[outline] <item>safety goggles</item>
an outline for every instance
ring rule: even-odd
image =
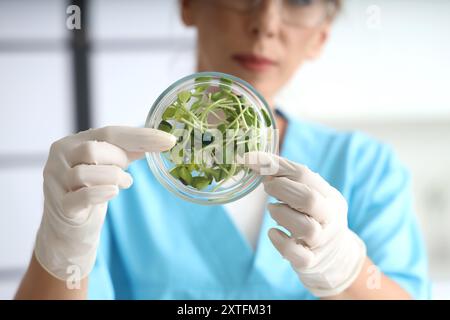
[[[318,26],[333,15],[336,9],[335,5],[332,1],[322,0],[267,0],[276,2],[277,7],[281,18],[284,23],[301,28],[313,28]],[[244,14],[249,14],[257,10],[265,0],[208,0],[218,6]]]

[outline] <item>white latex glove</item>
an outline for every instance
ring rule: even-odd
[[[107,202],[116,196],[121,188],[129,188],[132,183],[132,177],[125,170],[132,161],[144,156],[144,152],[157,152],[169,149],[176,143],[175,137],[162,131],[146,128],[116,127],[105,127],[100,129],[91,129],[59,140],[52,144],[44,171],[44,212],[40,227],[37,234],[34,253],[37,260],[50,274],[62,280],[66,280],[71,273],[77,272],[82,278],[88,275],[92,269],[95,261],[99,237],[107,209]]]
[[[289,261],[306,288],[317,297],[324,297],[337,295],[349,287],[359,274],[366,257],[366,247],[363,241],[347,227],[347,202],[340,192],[331,186],[319,175],[313,172],[303,165],[292,162],[279,156],[261,152],[250,152],[244,155],[244,161],[253,171],[266,176],[263,181],[265,190],[268,194],[278,199],[279,203],[267,205],[271,215],[280,226],[288,230],[290,235],[276,228],[272,228],[269,232],[269,237],[273,244],[283,257]]]

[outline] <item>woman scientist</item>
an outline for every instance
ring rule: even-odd
[[[146,151],[165,151],[175,144],[175,137],[161,131],[145,128],[109,127],[84,131],[57,141],[51,146],[44,172],[44,213],[37,235],[33,257],[17,293],[16,298],[192,299],[311,299],[315,298],[382,299],[427,298],[429,293],[425,252],[413,211],[408,173],[390,148],[359,133],[342,133],[277,112],[277,124],[280,131],[281,156],[260,154],[259,162],[250,167],[259,174],[261,163],[279,162],[279,171],[265,178],[263,184],[245,197],[229,205],[201,206],[178,199],[157,182],[142,157]],[[180,4],[183,23],[197,29],[197,71],[217,71],[232,74],[249,82],[263,95],[275,111],[274,97],[303,63],[318,57],[329,35],[332,21],[342,4],[339,0],[181,0]]]

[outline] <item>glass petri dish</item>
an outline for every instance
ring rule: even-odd
[[[261,183],[262,177],[236,161],[237,157],[248,151],[262,151],[272,153],[278,153],[278,135],[274,116],[264,98],[247,82],[231,75],[215,72],[201,72],[186,76],[172,84],[156,99],[147,116],[145,127],[158,129],[169,132],[177,137],[177,144],[169,151],[161,153],[145,153],[148,164],[155,177],[169,191],[187,201],[205,205],[222,204],[234,201],[244,196],[253,190]]]

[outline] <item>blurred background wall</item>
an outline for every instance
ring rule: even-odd
[[[92,0],[85,3],[81,31],[67,30],[66,23],[68,6],[78,1],[48,0],[0,0],[0,293],[0,299],[11,298],[30,258],[35,232],[39,223],[43,204],[42,185],[42,171],[51,142],[77,130],[111,124],[142,125],[152,103],[160,92],[176,79],[194,71],[195,32],[180,25],[176,0]],[[356,129],[364,131],[394,147],[413,175],[416,208],[428,249],[434,298],[450,298],[450,40],[450,2],[445,0],[345,0],[345,6],[322,58],[304,67],[279,96],[279,105],[291,113],[341,129]]]

